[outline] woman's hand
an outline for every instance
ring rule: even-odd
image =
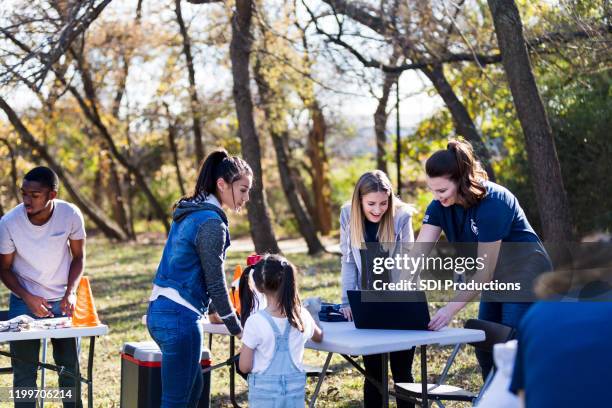
[[[452,319],[455,314],[463,307],[464,303],[460,302],[458,305],[455,303],[450,303],[446,305],[437,311],[431,319],[428,325],[428,329],[433,331],[437,331],[448,325]]]
[[[348,306],[341,307],[340,310],[340,311],[343,315],[348,321],[352,321],[353,319],[352,312],[350,306],[346,305]]]
[[[214,312],[209,314],[208,315],[209,322],[213,324],[223,324],[223,322],[218,314],[219,313]]]

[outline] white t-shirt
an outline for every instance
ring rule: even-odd
[[[68,240],[83,240],[86,236],[83,217],[80,210],[75,205],[55,198],[53,212],[51,217],[44,225],[38,226],[30,223],[23,203],[17,206],[0,219],[0,254],[7,254],[15,253],[12,269],[22,287],[32,294],[51,300],[59,299],[64,296],[68,279],[69,269],[72,258],[68,244]]]
[[[246,322],[243,331],[242,343],[254,350],[253,364],[252,373],[258,373],[263,372],[271,363],[275,346],[275,339],[273,330],[266,318],[262,316],[261,312],[257,312],[249,317]],[[302,360],[303,360],[304,348],[306,341],[312,337],[314,333],[314,321],[310,314],[305,308],[301,308],[300,314],[304,327],[304,332],[300,332],[294,327],[291,328],[289,335],[289,347],[291,356],[294,362],[299,369],[303,369]],[[282,335],[288,323],[287,318],[279,318],[272,316],[272,317]]]

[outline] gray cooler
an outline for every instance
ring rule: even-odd
[[[121,391],[120,408],[157,408],[161,406],[161,351],[154,341],[146,342],[129,342],[124,344],[121,353]],[[208,408],[210,404],[210,371],[203,374],[203,389],[198,408]],[[203,348],[201,359],[202,369],[210,368],[211,364],[209,349]]]

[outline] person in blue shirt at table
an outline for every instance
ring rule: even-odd
[[[231,156],[224,150],[216,150],[208,155],[201,167],[193,194],[179,200],[174,211],[172,225],[155,278],[147,315],[147,328],[152,338],[159,346],[162,353],[161,381],[162,385],[161,408],[196,407],[201,396],[203,381],[200,365],[203,335],[201,323],[202,315],[208,311],[210,300],[231,334],[241,336],[242,327],[230,303],[224,270],[224,262],[227,248],[230,244],[228,221],[222,207],[228,207],[238,211],[249,199],[249,194],[252,184],[252,171],[249,165],[239,157]]]
[[[392,270],[379,275],[373,273],[373,258],[393,255],[393,249],[414,241],[414,235],[412,227],[412,218],[413,208],[394,196],[392,186],[387,175],[379,170],[365,172],[357,181],[350,204],[346,205],[341,209],[340,222],[340,246],[342,254],[341,267],[342,291],[342,306],[341,311],[348,320],[352,320],[352,313],[348,301],[347,291],[357,289],[370,290],[380,288],[376,281],[389,282],[393,281]],[[414,356],[414,348],[408,350],[391,353],[389,359],[394,383],[413,382],[412,371],[412,364]],[[362,356],[367,376],[375,379],[380,382],[382,378],[382,359],[381,354]],[[369,408],[382,406],[382,396],[377,387],[366,379],[364,383],[364,407]],[[403,408],[415,407],[413,403],[403,400],[398,400],[398,407]],[[361,248],[365,242],[368,248]]]
[[[516,197],[507,189],[488,180],[487,174],[475,158],[470,144],[462,140],[450,140],[446,149],[435,152],[426,162],[427,185],[435,197],[428,207],[416,242],[433,245],[443,232],[450,243],[477,243],[478,257],[485,259],[481,275],[473,277],[484,282],[502,275],[507,278],[535,277],[541,273],[552,269],[551,261],[539,238],[528,221]],[[487,293],[482,294],[478,319],[496,322],[515,328],[532,303],[528,301],[487,301]],[[439,330],[449,324],[454,315],[476,296],[477,292],[462,291],[454,299],[435,313],[428,326],[432,330]],[[493,365],[492,354],[477,351],[476,355],[482,370],[483,378],[487,377]],[[513,246],[520,249],[520,260],[511,250],[500,256],[501,243],[521,243]],[[526,283],[533,285],[533,281]]]
[[[536,286],[536,293],[542,300],[533,305],[521,321],[518,339],[518,345],[510,390],[519,395],[525,407],[550,408],[599,407],[610,406],[610,398],[607,391],[612,383],[612,353],[610,341],[612,337],[612,309],[611,294],[609,286],[598,295],[583,300],[581,295],[575,296],[576,301],[557,301],[560,292],[565,293],[567,288],[585,286],[599,280],[610,283],[610,269],[575,270],[549,272],[540,278]]]

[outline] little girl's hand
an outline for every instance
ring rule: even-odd
[[[353,319],[352,312],[350,306],[340,307],[340,311],[348,321],[352,321]]]

